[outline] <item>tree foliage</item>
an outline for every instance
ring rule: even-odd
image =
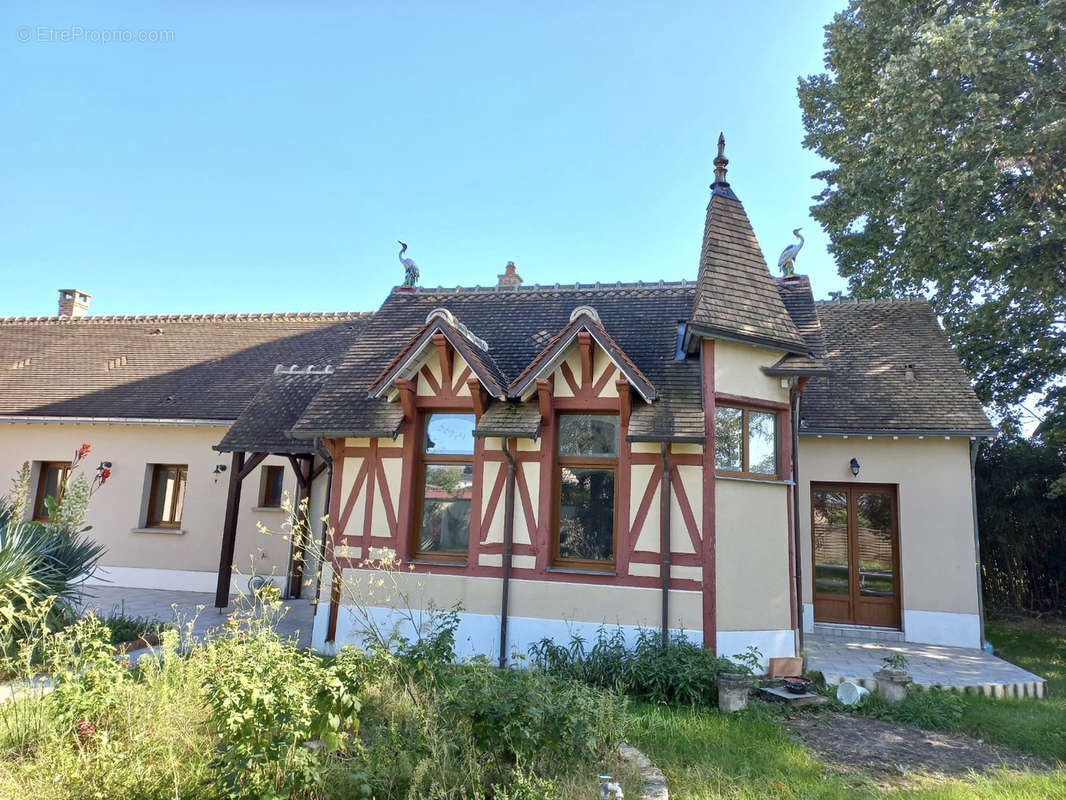
[[[1033,612],[1066,611],[1066,497],[1049,497],[1050,488],[1062,470],[1060,457],[1055,448],[1040,441],[1006,436],[982,448],[976,467],[979,523],[985,604],[990,609],[1024,610]]]
[[[1038,394],[1055,427],[1066,428],[1066,392],[1060,385],[1066,362],[1066,0],[855,0],[826,27],[826,72],[798,81],[806,133],[804,144],[834,164],[816,176],[827,183],[811,212],[828,234],[840,270],[857,296],[915,293],[929,297],[985,402],[1010,419],[1027,396]]]

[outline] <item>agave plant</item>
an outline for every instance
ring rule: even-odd
[[[93,572],[104,550],[103,546],[86,537],[86,530],[60,524],[42,523],[18,518],[11,505],[0,497],[0,596],[12,598],[28,596],[36,600],[54,598],[61,603],[69,605],[75,600],[83,583]]]

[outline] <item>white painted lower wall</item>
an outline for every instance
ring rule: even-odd
[[[545,638],[566,646],[575,635],[583,638],[587,646],[592,647],[602,629],[610,636],[620,630],[628,646],[634,645],[642,629],[638,626],[624,625],[610,625],[562,619],[549,619],[511,616],[508,620],[508,651],[511,655],[528,656],[529,647]],[[727,657],[743,653],[750,645],[756,646],[762,654],[762,664],[765,669],[769,658],[795,655],[795,633],[791,630],[725,631],[717,633],[718,654]],[[481,655],[496,659],[499,653],[500,615],[461,613],[456,638],[456,654],[463,659]],[[313,627],[312,647],[320,652],[332,652],[339,647],[362,644],[366,622],[358,609],[352,606],[343,606],[339,609],[335,642],[331,646],[325,642],[329,613],[328,603],[321,603],[318,608]],[[424,612],[414,611],[414,623],[403,613],[387,608],[369,608],[365,610],[372,623],[386,636],[393,630],[410,639],[415,637],[415,625],[424,624]],[[681,634],[696,645],[702,644],[702,631],[671,629],[671,634]]]
[[[152,589],[172,591],[201,592],[215,594],[217,582],[217,572],[134,567],[100,566],[85,582],[85,586],[111,586],[123,588]],[[248,594],[248,575],[234,574],[231,579],[231,594]],[[284,580],[282,576],[262,576],[282,589]]]
[[[980,617],[976,614],[914,610],[904,609],[903,614],[904,637],[906,641],[921,643],[970,648],[978,648],[982,647]]]
[[[768,659],[773,658],[795,656],[796,634],[793,630],[738,631],[719,631],[716,635],[717,655],[728,658],[744,653],[749,646],[755,646],[761,654],[763,670],[768,669]]]

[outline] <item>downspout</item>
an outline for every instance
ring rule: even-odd
[[[979,625],[979,648],[983,648],[985,641],[985,631],[982,575],[976,485],[976,463],[980,441],[975,437],[970,439],[970,468],[973,524],[975,552],[975,561],[977,588]]]
[[[797,379],[793,378],[790,394],[791,418],[791,433],[793,524],[794,571],[797,617],[797,655],[802,654],[804,646],[804,624],[803,619],[801,538],[800,515],[800,488],[798,464],[799,420],[800,391]]]
[[[511,568],[514,519],[515,474],[516,468],[514,457],[508,447],[506,437],[501,442],[501,448],[508,462],[508,472],[506,484],[505,501],[503,571],[502,586],[499,666],[502,670],[507,664],[507,634],[510,572]]]
[[[316,580],[316,585],[313,604],[316,612],[319,603],[321,586],[329,531],[329,513],[333,480],[334,462],[331,454],[324,446],[321,439],[315,438],[315,451],[327,463],[327,477],[324,502],[324,512],[322,522],[322,532]]]
[[[663,468],[661,491],[660,522],[660,544],[661,560],[660,564],[662,593],[661,602],[661,643],[664,648],[668,645],[669,621],[669,585],[671,566],[670,552],[671,548],[670,537],[670,471],[668,455],[668,446],[667,442],[661,442],[661,453]]]

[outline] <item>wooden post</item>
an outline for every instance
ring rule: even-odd
[[[292,532],[292,562],[290,566],[289,587],[289,597],[299,599],[302,593],[302,583],[306,550],[308,546],[307,537],[310,524],[307,510],[303,505],[305,500],[309,502],[312,477],[313,458],[305,458],[289,454],[289,460],[296,474],[297,480],[296,507],[294,511],[295,528]]]
[[[215,607],[221,609],[228,605],[236,536],[236,531],[239,508],[241,488],[245,463],[245,453],[241,451],[232,453],[227,500],[222,537],[221,550],[216,591]]]

